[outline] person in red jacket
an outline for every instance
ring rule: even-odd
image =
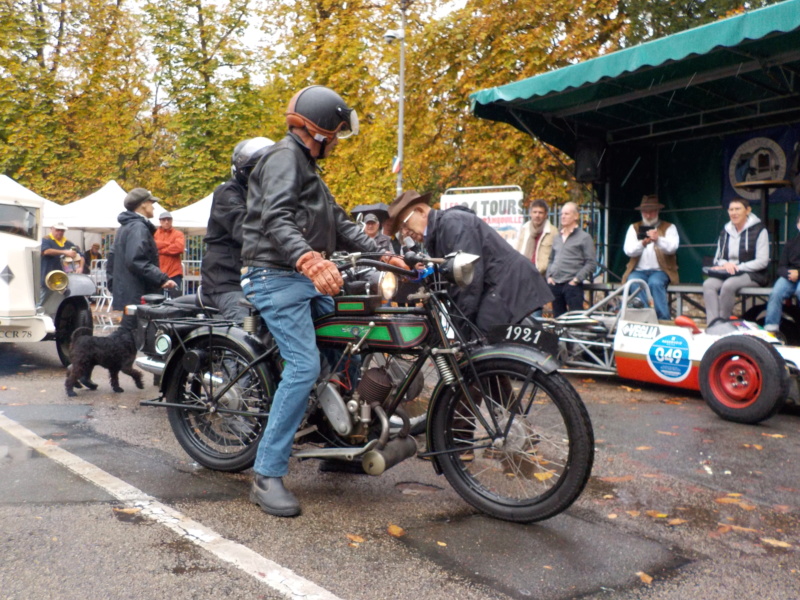
[[[164,212],[159,216],[160,226],[156,231],[154,236],[158,250],[160,270],[164,272],[176,284],[178,292],[182,290],[183,270],[181,259],[185,249],[185,238],[182,232],[173,228],[173,218],[169,212]]]

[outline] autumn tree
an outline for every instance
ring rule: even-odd
[[[63,201],[78,198],[100,187],[111,178],[125,179],[126,175],[149,170],[155,157],[141,149],[153,145],[151,140],[136,134],[141,128],[140,115],[149,95],[138,27],[123,0],[72,0],[58,4],[8,0],[0,6],[0,170],[20,180],[43,195]]]
[[[665,2],[654,2],[650,0],[620,0],[620,16],[626,23],[622,44],[627,47],[669,35],[692,28],[707,24],[745,10],[751,10],[775,3],[782,0],[717,0],[684,0]]]
[[[228,176],[232,148],[243,138],[262,134],[262,124],[268,117],[258,84],[254,81],[253,73],[258,71],[243,40],[248,26],[248,18],[258,14],[254,0],[234,0],[220,5],[204,0],[147,1],[144,6],[146,29],[151,39],[158,67],[155,75],[156,105],[166,120],[166,127],[176,143],[170,152],[163,157],[166,164],[165,186],[158,190],[167,205],[180,206],[206,195]]]
[[[564,201],[582,192],[565,169],[549,150],[526,134],[507,125],[473,118],[469,109],[469,94],[481,89],[502,85],[590,58],[615,48],[621,23],[612,18],[617,5],[615,0],[585,1],[559,0],[543,3],[526,0],[469,0],[463,8],[438,21],[431,22],[411,43],[412,47],[408,80],[409,140],[406,156],[406,176],[409,186],[441,192],[452,186],[518,184],[531,196]]]

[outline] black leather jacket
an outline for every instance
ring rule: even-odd
[[[247,213],[243,225],[242,259],[244,266],[294,270],[299,257],[310,251],[317,251],[328,257],[336,250],[379,252],[378,247],[356,224],[349,220],[321,178],[315,161],[297,136],[289,132],[282,140],[270,147],[251,173],[248,183]]]

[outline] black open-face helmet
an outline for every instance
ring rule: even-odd
[[[333,141],[334,137],[344,138],[358,133],[359,123],[356,111],[348,106],[344,100],[335,92],[329,88],[318,85],[307,87],[295,94],[289,103],[286,114],[287,123],[289,127],[305,127],[316,141],[324,145]]]
[[[235,147],[232,155],[231,164],[231,175],[235,178],[243,185],[247,185],[249,175],[257,161],[269,146],[273,145],[273,141],[264,137],[256,137],[241,141]]]

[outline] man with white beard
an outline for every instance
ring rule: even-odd
[[[625,254],[630,257],[623,279],[624,284],[628,279],[646,281],[649,287],[658,319],[667,320],[671,319],[667,294],[667,285],[679,283],[676,253],[679,246],[679,236],[675,225],[659,219],[659,210],[665,207],[660,204],[656,195],[645,195],[636,210],[641,211],[642,220],[631,225],[627,232],[624,247]],[[632,286],[631,293],[635,292],[639,286]]]

